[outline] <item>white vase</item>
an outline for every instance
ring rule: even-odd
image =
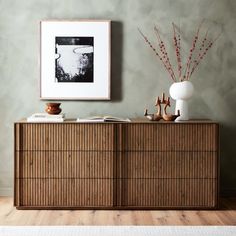
[[[194,88],[191,82],[189,81],[183,81],[181,82],[176,82],[172,84],[169,90],[170,96],[175,100],[176,100],[175,114],[177,114],[179,109],[180,112],[180,116],[174,121],[180,121],[189,120],[188,104],[188,100],[192,97],[194,90]]]

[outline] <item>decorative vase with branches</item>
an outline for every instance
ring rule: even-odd
[[[216,38],[211,39],[208,34],[209,28],[206,32],[203,37],[200,37],[200,32],[204,23],[204,20],[202,20],[197,29],[192,40],[191,46],[189,52],[184,64],[184,58],[182,58],[181,37],[181,32],[175,23],[172,23],[173,33],[173,43],[175,50],[176,59],[177,67],[177,71],[175,71],[167,51],[166,49],[166,45],[162,38],[158,28],[154,25],[154,30],[157,39],[158,47],[156,48],[142,31],[138,27],[138,31],[160,61],[168,73],[173,82],[172,86],[170,88],[170,94],[172,98],[176,100],[176,104],[175,113],[180,109],[180,117],[178,117],[176,121],[185,120],[189,120],[188,109],[188,105],[187,101],[193,94],[194,89],[190,79],[198,67],[200,63],[205,57],[207,53],[212,47],[218,38],[219,38],[220,34],[215,37]]]

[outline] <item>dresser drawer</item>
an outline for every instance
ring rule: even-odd
[[[67,124],[61,123],[57,124],[55,123],[51,124],[31,123],[17,123],[16,126],[16,132],[21,134],[16,136],[16,150],[37,151],[43,150],[54,151],[65,151],[69,150],[80,151],[113,151],[115,147],[115,129],[113,124],[109,124],[105,123],[99,124],[94,123],[90,124]]]
[[[125,179],[121,180],[120,179],[122,192],[120,204],[123,206],[132,207],[138,206],[143,207],[158,207],[169,208],[202,207],[206,207],[213,208],[217,206],[217,198],[215,194],[217,190],[217,181],[213,179],[151,179]]]
[[[168,151],[164,152],[160,151],[160,152],[147,151],[145,152],[134,151],[130,152],[123,152],[120,156],[120,170],[118,173],[118,178],[180,178],[217,178],[217,170],[218,152],[185,152],[181,151],[177,152]]]
[[[17,183],[20,187],[20,196],[15,197],[20,201],[16,203],[22,207],[49,207],[97,207],[108,206],[108,207],[113,205],[113,180],[107,179],[17,179]]]
[[[155,123],[151,124],[126,124],[122,125],[122,134],[121,143],[119,146],[119,150],[128,151],[218,151],[218,139],[215,137],[218,137],[218,124],[190,123],[180,123],[182,124],[174,123]]]
[[[115,166],[114,156],[114,152],[90,151],[36,151],[22,151],[17,153],[16,163],[17,167],[20,171],[16,173],[16,178],[113,178],[113,174]]]

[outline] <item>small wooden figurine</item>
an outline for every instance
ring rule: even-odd
[[[166,121],[174,121],[179,115],[180,117],[180,112],[178,109],[178,113],[177,115],[167,114],[166,108],[171,106],[170,103],[170,98],[169,96],[166,100],[165,97],[165,93],[162,93],[162,98],[160,101],[159,95],[157,98],[155,104],[156,107],[157,105],[157,113],[153,114],[148,114],[148,109],[145,109],[144,117],[145,115],[149,120],[154,121],[159,121],[160,119],[164,119]],[[161,114],[162,112],[161,104],[165,104],[164,109],[164,113],[163,115]]]
[[[159,97],[160,96],[158,96],[155,103],[155,106],[157,106],[157,113],[153,114],[148,114],[148,109],[145,109],[144,117],[145,115],[149,120],[154,121],[160,121],[158,120],[162,119],[161,110],[161,101]]]

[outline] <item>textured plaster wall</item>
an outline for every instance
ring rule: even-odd
[[[152,108],[155,96],[160,95],[162,91],[168,91],[171,81],[157,59],[143,41],[137,31],[138,26],[153,40],[155,39],[152,28],[155,23],[159,25],[164,39],[171,43],[171,22],[175,21],[184,30],[183,46],[187,52],[190,45],[188,42],[201,19],[206,17],[206,23],[211,26],[211,32],[216,35],[221,29],[223,33],[192,78],[195,89],[195,94],[190,103],[190,112],[192,117],[209,118],[219,121],[221,125],[221,187],[224,192],[236,192],[236,147],[235,143],[236,137],[236,80],[236,0],[230,0],[85,0],[0,0],[0,151],[0,194],[11,194],[13,185],[13,122],[36,112],[44,110],[44,101],[39,101],[39,21],[43,19],[78,19],[82,18],[109,19],[113,20],[112,27],[112,100],[103,102],[99,101],[70,101],[62,102],[62,107],[69,117],[86,116],[100,113],[132,117],[142,116],[144,107]]]

